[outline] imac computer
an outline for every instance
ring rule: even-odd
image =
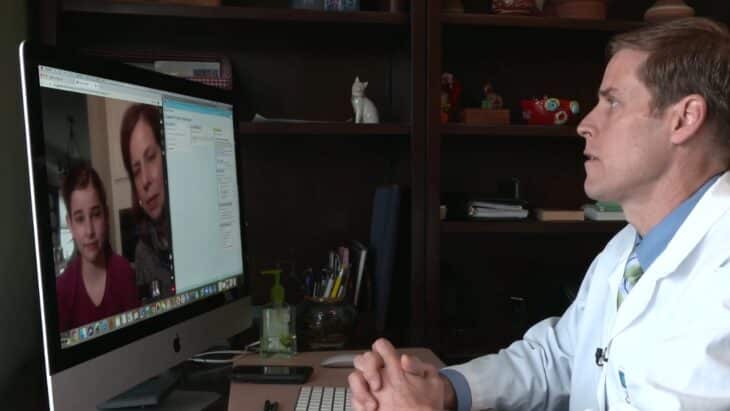
[[[89,410],[199,353],[250,327],[252,318],[246,261],[244,221],[234,114],[231,92],[121,64],[60,52],[54,49],[25,43],[19,47],[37,274],[48,399],[51,410]]]

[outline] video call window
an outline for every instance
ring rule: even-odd
[[[40,73],[47,174],[59,320],[63,348],[236,286],[243,269],[231,107],[190,100],[153,90],[42,66]]]

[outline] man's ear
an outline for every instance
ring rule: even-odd
[[[697,134],[706,121],[707,111],[707,107],[706,100],[701,95],[695,94],[690,94],[669,107],[670,115],[671,137],[670,141],[674,144],[683,144],[688,141]]]

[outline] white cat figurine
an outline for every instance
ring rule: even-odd
[[[351,100],[355,116],[355,123],[359,123],[374,124],[379,122],[378,112],[374,104],[371,100],[364,96],[364,91],[368,84],[368,82],[361,82],[357,76],[352,86],[352,96]]]

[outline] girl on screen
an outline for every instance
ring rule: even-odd
[[[137,220],[137,232],[138,238],[134,258],[138,286],[143,300],[157,299],[174,294],[175,290],[171,259],[171,239],[164,176],[160,124],[160,112],[158,107],[145,104],[134,104],[125,111],[121,125],[120,139],[122,156],[125,168],[132,185],[132,202]]]
[[[56,280],[60,331],[64,331],[90,323],[139,306],[140,302],[135,284],[135,275],[129,263],[122,257],[113,252],[108,240],[109,224],[109,215],[104,187],[96,171],[88,163],[82,163],[71,168],[62,183],[62,197],[67,210],[67,223],[70,228],[75,248],[74,253],[64,271]]]

